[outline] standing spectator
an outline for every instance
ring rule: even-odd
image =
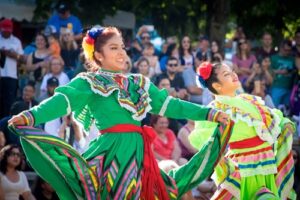
[[[61,31],[60,40],[61,52],[61,56],[64,61],[64,70],[65,72],[71,80],[74,76],[74,71],[79,58],[80,50],[75,40],[73,32],[70,29],[66,28],[62,28]]]
[[[233,56],[232,61],[235,67],[235,69],[242,84],[244,86],[247,79],[251,74],[252,71],[251,70],[253,64],[257,61],[254,55],[251,54],[251,51],[250,46],[247,40],[245,39],[240,39],[238,42],[238,44],[237,53]]]
[[[180,63],[183,68],[183,70],[188,68],[192,68],[194,65],[194,57],[192,53],[192,49],[191,42],[189,36],[184,36],[181,41],[179,48],[179,55]]]
[[[66,73],[63,72],[64,61],[63,61],[61,57],[53,57],[50,61],[50,70],[43,78],[42,83],[40,87],[40,96],[42,96],[46,93],[47,89],[46,87],[47,83],[47,80],[52,77],[56,77],[59,81],[60,86],[61,85],[64,85],[71,81],[70,80]]]
[[[186,124],[180,129],[177,136],[179,144],[181,148],[182,152],[181,156],[186,159],[189,160],[198,150],[190,144],[188,137],[190,134],[194,129],[195,125],[194,121],[190,120],[188,120]]]
[[[274,78],[271,90],[271,95],[275,105],[277,109],[280,104],[287,106],[286,107],[289,105],[289,100],[292,88],[293,82],[294,63],[294,59],[291,55],[291,51],[292,45],[290,41],[288,40],[283,40],[280,45],[279,53],[271,57],[271,66],[273,70],[274,76]]]
[[[300,57],[300,27],[298,27],[295,33],[294,40],[295,38],[295,44],[292,49],[293,51],[293,55],[296,56]]]
[[[76,41],[80,41],[82,38],[82,26],[80,20],[75,16],[71,14],[70,7],[65,3],[60,3],[57,7],[57,13],[52,16],[48,21],[47,23],[48,25],[52,25],[59,31],[59,35],[60,33],[61,28],[67,28],[71,30],[74,34],[74,38]]]
[[[1,161],[0,170],[1,171],[0,176],[0,192],[2,191],[2,194],[0,193],[0,199],[1,197],[7,200],[18,200],[20,195],[21,196],[22,196],[24,200],[35,200],[34,196],[31,194],[31,190],[30,190],[27,178],[23,171],[21,171],[22,159],[22,155],[19,147],[15,145],[10,145],[12,146],[8,147],[4,153],[3,157]]]
[[[17,63],[23,53],[22,45],[19,39],[12,35],[13,29],[13,25],[12,21],[8,19],[5,19],[0,22],[0,29],[1,33],[0,38],[0,95],[0,118],[7,116],[9,114],[9,110],[16,97],[18,84],[17,67]]]
[[[271,34],[267,32],[266,32],[262,35],[261,42],[262,46],[257,49],[256,53],[256,57],[259,61],[266,57],[270,57],[277,53],[273,47],[273,39]]]

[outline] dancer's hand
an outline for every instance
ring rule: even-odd
[[[229,122],[230,117],[225,113],[221,112],[220,112],[217,117],[216,121],[224,124],[228,124]]]
[[[21,114],[17,114],[19,115],[14,115],[8,122],[9,125],[17,126],[18,125],[26,125],[26,123],[23,117],[21,117]]]

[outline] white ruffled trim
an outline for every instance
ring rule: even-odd
[[[135,120],[140,121],[145,118],[147,114],[152,108],[150,104],[151,100],[149,96],[149,94],[146,100],[148,104],[149,105],[145,108],[145,112],[141,115],[138,115],[136,109],[126,104],[123,104],[118,101],[120,106],[124,108],[133,113],[132,118]],[[79,76],[79,78],[81,78],[87,81],[90,85],[92,91],[96,94],[106,97],[110,96],[114,91],[118,91],[118,99],[120,99],[121,93],[120,89],[116,87],[106,93],[101,92],[101,91],[94,88],[92,80],[91,80],[86,76]],[[150,87],[150,81],[149,79],[145,79],[145,85],[143,89],[144,89],[147,93]],[[103,74],[111,76],[115,75],[117,75],[113,73],[107,74],[106,72],[104,73],[100,72]],[[146,77],[141,77],[144,78]]]
[[[64,94],[60,92],[55,92],[58,94],[62,94],[60,95],[64,96],[65,100],[66,98],[67,106],[67,114],[71,113],[72,110],[71,109],[70,101],[69,101],[68,97]]]
[[[165,116],[164,115],[167,109],[168,105],[170,101],[173,97],[171,96],[167,96],[167,97],[164,102],[159,112],[160,117],[161,116]]]
[[[273,111],[275,110],[268,109],[271,114],[273,118],[274,124],[274,126],[271,133],[267,130],[263,128],[265,125],[263,121],[258,119],[252,118],[251,118],[249,114],[246,116],[242,116],[244,115],[238,111],[241,109],[237,108],[237,113],[233,113],[232,110],[231,106],[226,104],[219,101],[217,102],[221,104],[227,106],[227,108],[225,108],[224,112],[228,114],[232,120],[236,123],[239,121],[243,121],[243,122],[247,123],[247,125],[255,128],[256,132],[260,139],[264,141],[266,141],[270,144],[274,144],[277,140],[278,135],[281,133],[280,122],[279,116]],[[264,103],[262,99],[258,101],[264,105]]]

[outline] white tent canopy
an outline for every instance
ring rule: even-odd
[[[5,18],[14,19],[18,21],[27,20],[27,21],[31,21],[33,17],[34,14],[35,4],[33,3],[29,0],[23,0],[21,4],[20,1],[13,1],[5,0],[1,0],[0,3],[0,18]]]

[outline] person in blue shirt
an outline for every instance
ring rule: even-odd
[[[57,13],[55,14],[48,20],[47,25],[53,25],[59,33],[61,28],[67,28],[73,31],[75,40],[79,42],[82,38],[82,25],[78,17],[75,16],[71,14],[70,8],[67,4],[63,3],[62,3],[58,5],[57,9]]]

